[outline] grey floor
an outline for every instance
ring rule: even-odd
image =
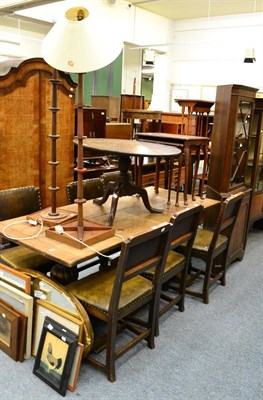
[[[175,307],[161,319],[160,335],[156,340],[156,348],[152,351],[143,344],[117,361],[117,382],[109,383],[104,374],[94,369],[83,362],[76,391],[66,393],[67,399],[117,400],[115,399],[138,400],[159,400],[163,399],[186,400],[256,400],[263,399],[263,337],[262,333],[263,307],[262,285],[263,265],[263,231],[249,231],[247,248],[244,259],[231,265],[228,270],[226,287],[218,286],[211,292],[209,305],[205,305],[199,300],[187,296],[185,312],[181,314]],[[0,400],[17,399],[22,400],[26,399],[49,400],[61,399],[61,396],[32,373],[34,357],[21,363],[15,362],[0,351]]]

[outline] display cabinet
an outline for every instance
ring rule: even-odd
[[[239,215],[238,220],[232,235],[229,251],[228,264],[237,259],[241,260],[244,254],[246,243],[248,225],[249,221],[250,205],[253,188],[253,179],[255,168],[255,158],[252,154],[251,134],[253,117],[255,105],[255,97],[258,89],[236,84],[217,86],[213,133],[211,144],[211,156],[208,176],[207,197],[223,200],[232,194],[241,191],[245,192],[244,198]],[[216,212],[212,213],[206,217],[206,223],[210,224],[214,224],[216,216]],[[251,167],[250,175],[246,166],[250,161]],[[249,156],[249,148],[251,151]]]
[[[258,98],[255,102],[254,114],[249,134],[248,145],[248,151],[247,164],[245,178],[245,182],[247,185],[252,184],[252,195],[250,212],[249,221],[250,226],[256,223],[257,226],[263,228],[263,98]]]

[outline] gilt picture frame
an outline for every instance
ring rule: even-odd
[[[33,373],[63,396],[65,396],[76,351],[78,341],[78,337],[73,332],[66,329],[60,324],[46,316],[37,353],[33,369]]]

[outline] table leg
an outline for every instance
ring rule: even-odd
[[[102,198],[100,199],[94,199],[93,202],[99,205],[101,205],[105,203],[108,200],[109,196],[113,194],[115,190],[118,183],[119,182],[108,182],[108,184],[107,184]]]
[[[187,195],[188,191],[189,173],[191,169],[191,164],[190,166],[191,160],[191,154],[189,146],[185,146],[184,148],[185,166],[185,178],[184,195],[184,205],[188,205]]]
[[[170,205],[171,203],[171,193],[172,179],[173,173],[174,161],[174,157],[169,157],[168,159],[167,157],[168,171],[168,183],[167,187],[168,191],[168,197],[167,204]]]
[[[201,199],[204,199],[204,196],[203,191],[205,179],[207,170],[208,156],[208,147],[206,144],[202,146],[204,157],[204,162],[203,167],[202,178],[200,184],[200,195]]]
[[[179,205],[179,195],[180,189],[181,177],[181,173],[183,161],[183,151],[178,158],[178,175],[177,179],[176,196],[176,201],[175,206],[178,207]]]
[[[155,193],[158,194],[159,192],[159,187],[160,171],[160,167],[161,161],[159,157],[156,161],[156,165],[155,182]]]
[[[197,149],[196,147],[196,151],[195,168],[194,177],[192,187],[192,200],[195,201],[195,190],[197,178],[199,166],[200,160],[200,147],[198,147]]]
[[[50,274],[51,279],[63,285],[66,285],[77,280],[78,278],[78,270],[76,266],[70,268],[66,266],[59,264],[55,264],[52,268]]]
[[[116,182],[109,182],[106,187],[105,192],[102,199],[95,199],[92,201],[96,204],[101,205],[105,203],[110,195],[112,194],[112,202],[110,212],[108,219],[109,226],[113,223],[115,216],[119,197],[124,196],[131,196],[137,194],[139,194],[142,199],[145,206],[150,212],[155,213],[162,213],[163,210],[153,208],[150,204],[148,196],[146,189],[139,186],[130,181],[128,173],[131,164],[131,160],[129,156],[120,156],[118,160],[118,165],[120,172],[119,176]]]

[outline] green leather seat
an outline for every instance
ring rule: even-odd
[[[198,229],[194,243],[193,247],[194,247],[195,252],[199,251],[204,252],[208,251],[210,245],[213,238],[214,232],[206,229]],[[215,244],[215,248],[216,250],[225,245],[228,241],[228,237],[227,237],[223,235],[219,234],[217,240]]]
[[[68,289],[81,301],[85,303],[88,312],[92,308],[94,313],[96,309],[101,311],[107,316],[109,312],[109,306],[114,284],[116,269],[114,268],[107,271],[102,271],[99,273],[95,273],[88,276],[67,286]],[[141,298],[152,294],[152,284],[147,280],[140,276],[138,276],[124,284],[120,297],[118,312],[120,314],[134,303],[140,301]]]
[[[49,272],[53,264],[52,261],[25,247],[23,246],[17,246],[8,248],[0,252],[0,260],[5,264],[15,269],[33,269],[43,273]]]

